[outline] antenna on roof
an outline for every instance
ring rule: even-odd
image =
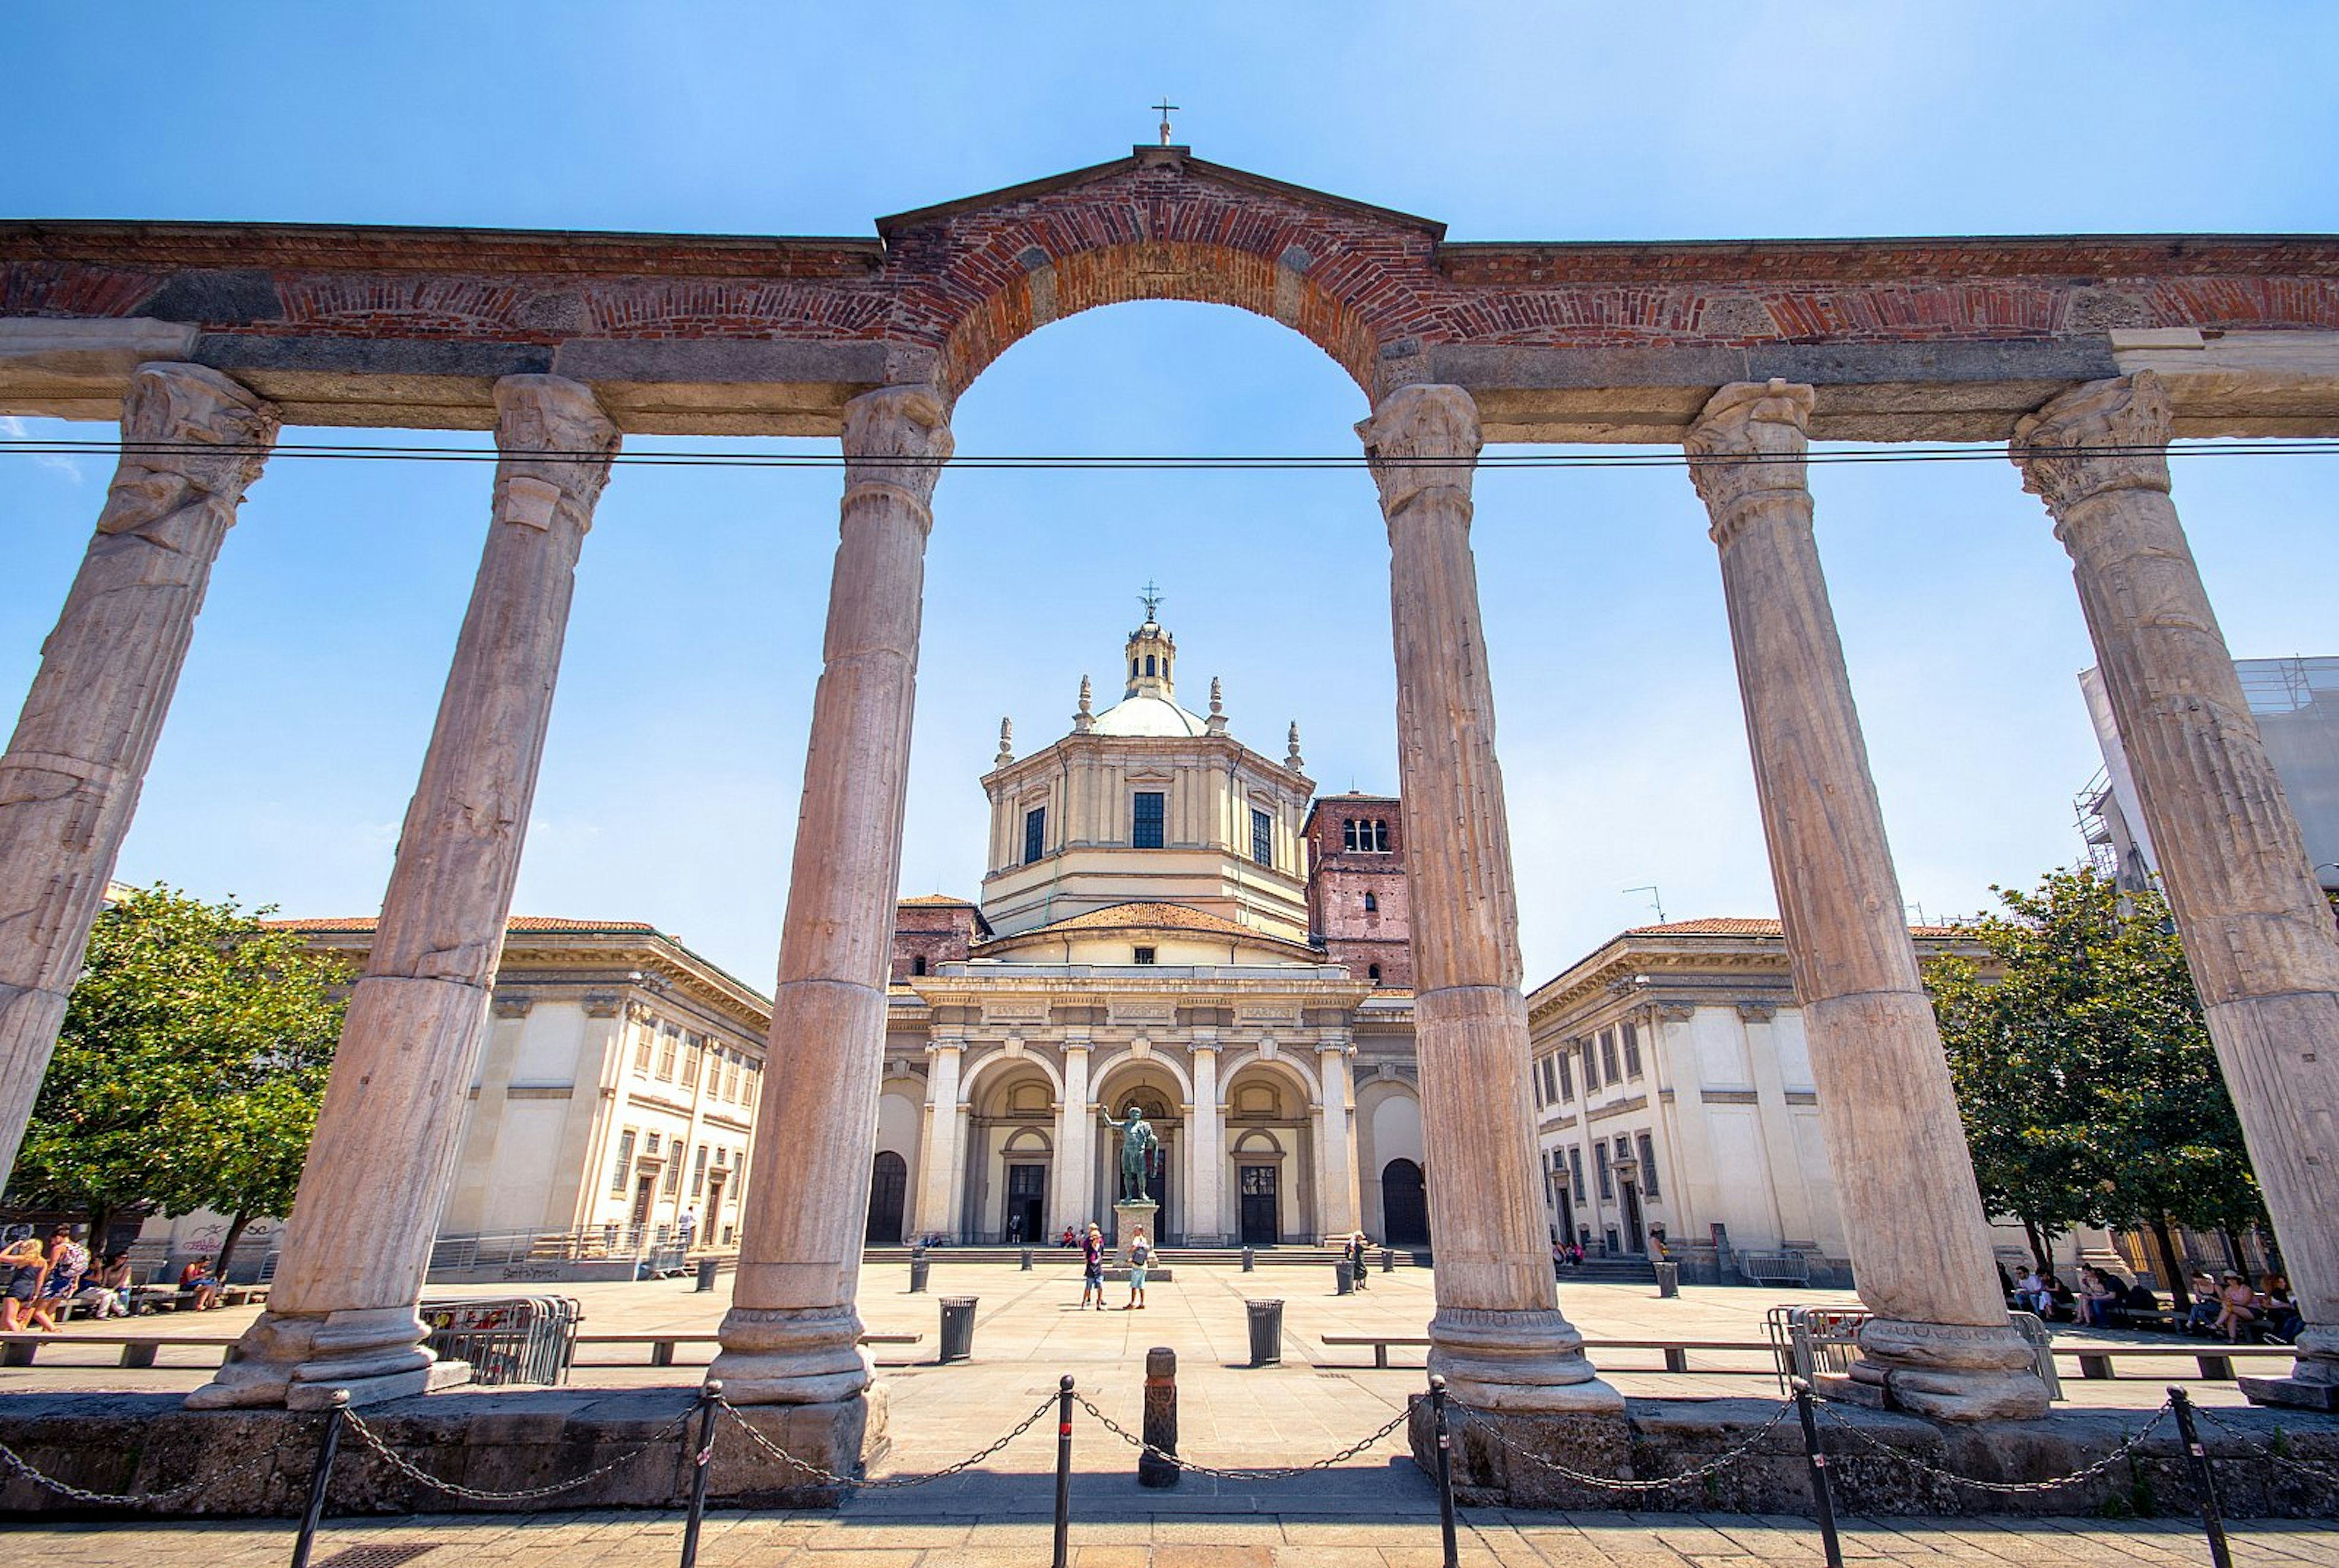
[[[1660,891],[1656,884],[1644,884],[1640,886],[1629,887],[1621,891],[1624,892],[1649,892],[1652,895],[1652,903],[1657,917],[1657,924],[1666,924],[1666,918],[1662,902]]]

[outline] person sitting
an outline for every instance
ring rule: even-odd
[[[2046,1317],[2052,1304],[2045,1281],[2050,1277],[2037,1267],[2027,1268],[2015,1283],[2014,1297],[2018,1309],[2029,1312],[2042,1318]]]
[[[132,1284],[132,1270],[126,1251],[107,1254],[95,1269],[86,1276],[77,1299],[95,1319],[132,1316],[129,1297]]]
[[[39,1241],[28,1233],[0,1247],[0,1333],[18,1333],[28,1327],[27,1312],[36,1301],[46,1267],[46,1255]]]
[[[2156,1322],[2161,1310],[2159,1297],[2149,1283],[2140,1277],[2127,1286],[2111,1314],[2113,1324],[2127,1326],[2147,1326]]]
[[[2077,1302],[2077,1321],[2081,1326],[2100,1328],[2113,1327],[2112,1311],[2122,1300],[2125,1288],[2115,1277],[2096,1267],[2082,1268]]]
[[[177,1305],[183,1310],[203,1311],[217,1307],[222,1283],[212,1271],[213,1258],[207,1254],[195,1258],[182,1270],[178,1283],[180,1299]]]
[[[2297,1308],[2285,1277],[2269,1272],[2262,1277],[2256,1307],[2265,1325],[2265,1331],[2269,1337],[2285,1344],[2294,1343],[2304,1327],[2303,1316]]]
[[[2192,1301],[2180,1330],[2187,1335],[2206,1334],[2212,1331],[2222,1308],[2216,1279],[2206,1270],[2196,1270],[2190,1277],[2189,1287]]]
[[[2237,1342],[2243,1331],[2257,1321],[2256,1294],[2238,1272],[2228,1270],[2224,1273],[2218,1295],[2222,1308],[2211,1327],[2223,1333],[2230,1344]]]
[[[1074,1228],[1068,1225],[1062,1232],[1058,1243],[1060,1247],[1070,1248],[1079,1245],[1079,1239]]]

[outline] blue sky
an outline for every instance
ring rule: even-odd
[[[1456,240],[2334,229],[2339,11],[2317,5],[1691,5],[1665,8],[1470,5],[810,7],[577,4],[25,7],[12,18],[12,90],[0,103],[0,212],[9,216],[256,220],[865,235],[874,217],[1116,157],[1153,133],[1149,103],[1169,92],[1181,139],[1205,158],[1445,221]],[[903,892],[978,890],[986,769],[1002,714],[1027,751],[1062,733],[1083,671],[1107,682],[1149,576],[1180,644],[1189,706],[1221,674],[1236,735],[1268,751],[1295,717],[1324,790],[1396,786],[1384,536],[1365,475],[959,473],[938,488]],[[518,906],[531,912],[653,919],[760,986],[776,947],[836,507],[834,472],[620,468],[589,538]],[[319,915],[376,910],[484,530],[484,468],[275,461],[229,541],[119,874]],[[1663,469],[1484,474],[1475,528],[1532,981],[1651,912],[1626,885],[1656,883],[1669,916],[1772,912],[1712,548],[1686,478]],[[2098,763],[2072,676],[2091,661],[2062,554],[2009,465],[1998,461],[1815,469],[1821,538],[1907,896],[1930,914],[1963,910],[2077,853],[2070,797]],[[1122,305],[1052,325],[1003,356],[957,409],[962,452],[1349,452],[1360,395],[1317,350],[1275,324],[1208,306]],[[2234,650],[2243,656],[2330,652],[2331,459],[2232,458],[2184,463],[2176,492]],[[24,690],[102,498],[105,463],[0,455],[0,694]]]

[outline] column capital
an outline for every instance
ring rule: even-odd
[[[2128,376],[2090,382],[2058,397],[2017,423],[2008,456],[2023,472],[2024,489],[2039,496],[2059,524],[2068,508],[2098,494],[2128,488],[2167,492],[2170,487],[2165,450],[2171,429],[2171,408],[2161,379],[2148,369]]]
[[[849,508],[860,491],[872,488],[894,493],[910,503],[927,527],[931,527],[931,498],[942,468],[955,449],[946,406],[931,386],[911,385],[882,388],[852,399],[845,407],[843,438],[846,478],[845,504]]]
[[[1751,500],[1766,496],[1807,497],[1806,458],[1809,420],[1815,397],[1812,387],[1772,378],[1766,382],[1741,382],[1724,386],[1709,400],[1684,437],[1693,483],[1712,516],[1712,537],[1721,545],[1734,529],[1733,509]]]
[[[148,536],[205,501],[225,502],[229,522],[244,489],[258,478],[281,424],[274,406],[218,371],[189,364],[153,362],[138,367],[124,395],[121,435],[126,449],[171,445],[178,450],[125,450],[95,528],[100,535],[135,533]]]
[[[1381,399],[1370,418],[1355,425],[1380,492],[1384,515],[1391,520],[1423,495],[1432,491],[1449,491],[1467,508],[1475,462],[1482,445],[1481,428],[1475,402],[1465,389],[1441,383],[1404,386]]]
[[[620,442],[620,433],[584,383],[547,373],[501,377],[493,390],[498,413],[494,434],[499,455],[492,501],[498,520],[546,530],[561,513],[581,532],[589,530],[594,508]]]

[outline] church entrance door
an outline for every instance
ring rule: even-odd
[[[1040,1163],[1021,1163],[1009,1166],[1003,1236],[1009,1245],[1031,1245],[1045,1239],[1047,1166]]]
[[[1427,1247],[1430,1239],[1424,1179],[1421,1167],[1409,1159],[1399,1159],[1389,1161],[1382,1172],[1383,1218],[1387,1246],[1395,1247]]]
[[[1246,1246],[1274,1246],[1279,1242],[1279,1200],[1277,1167],[1266,1163],[1240,1166],[1239,1207],[1239,1241]]]
[[[864,1238],[867,1245],[886,1246],[897,1245],[903,1240],[903,1215],[906,1195],[907,1168],[903,1157],[893,1150],[883,1150],[874,1156]]]

